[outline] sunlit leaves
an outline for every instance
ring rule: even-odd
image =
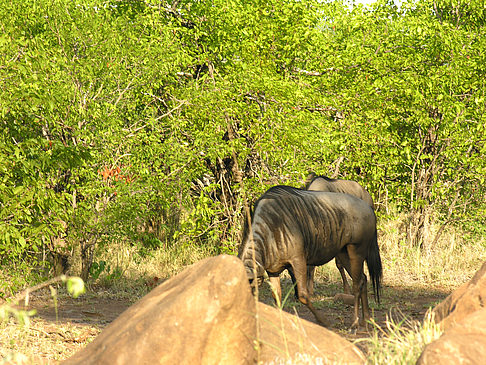
[[[481,10],[475,2],[458,7],[449,1],[426,1],[403,3],[399,9],[389,1],[380,1],[371,7],[347,6],[339,2],[306,1],[216,1],[180,1],[163,4],[158,1],[45,1],[3,1],[0,13],[3,25],[0,41],[0,113],[1,117],[0,178],[2,251],[16,257],[38,250],[51,236],[67,233],[60,220],[70,223],[70,242],[108,242],[116,238],[138,242],[147,221],[162,220],[159,236],[171,242],[177,229],[198,241],[208,225],[211,239],[226,235],[220,224],[238,218],[241,209],[226,205],[217,195],[224,189],[239,203],[243,191],[251,199],[272,183],[297,183],[309,170],[357,180],[371,190],[381,208],[393,205],[401,209],[444,201],[451,203],[457,191],[467,197],[483,179],[484,128],[486,48]],[[425,182],[426,196],[416,196],[417,173],[439,167]],[[234,177],[235,160],[242,176],[241,184]],[[453,18],[457,9],[462,19]],[[195,189],[202,180],[204,188]]]

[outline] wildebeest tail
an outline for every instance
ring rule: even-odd
[[[377,302],[380,303],[380,297],[382,277],[382,265],[377,238],[377,232],[375,231],[373,241],[369,247],[368,252],[368,256],[366,260],[370,277]]]

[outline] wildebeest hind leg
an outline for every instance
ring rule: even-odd
[[[300,260],[292,263],[292,267],[296,282],[299,295],[299,301],[307,306],[314,315],[317,321],[323,326],[328,327],[329,325],[328,321],[325,318],[322,313],[315,309],[311,303],[307,285],[307,267],[304,260]]]
[[[368,328],[368,321],[371,317],[370,318],[370,313],[367,294],[367,278],[365,274],[363,272],[362,277],[363,285],[362,285],[360,294],[362,306],[362,320],[359,325],[365,326],[367,330]]]
[[[342,278],[343,284],[343,292],[346,294],[351,294],[351,289],[349,284],[348,283],[343,265],[340,260],[339,257],[336,257],[335,260],[336,267],[337,267],[339,271]]]
[[[364,258],[360,255],[358,253],[354,245],[351,244],[346,246],[347,248],[347,254],[340,254],[339,257],[342,263],[350,275],[352,279],[353,283],[352,288],[352,293],[354,297],[354,305],[353,322],[350,328],[357,328],[359,325],[359,308],[360,298],[364,307],[365,302],[367,306],[367,300],[362,302],[362,291],[367,289],[363,287],[363,270]]]

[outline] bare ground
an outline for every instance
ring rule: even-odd
[[[134,296],[122,298],[111,290],[92,288],[87,294],[76,299],[61,294],[57,301],[57,311],[53,300],[47,292],[34,294],[25,309],[35,309],[37,313],[22,340],[24,346],[13,349],[27,355],[33,363],[53,364],[72,355],[90,342],[111,322],[115,319],[138,298]],[[411,320],[422,321],[427,310],[445,298],[451,289],[437,288],[423,288],[400,286],[384,286],[381,298],[381,303],[377,304],[371,294],[369,299],[374,319],[378,325],[383,327],[387,318],[393,317],[397,322],[405,318]],[[314,306],[324,312],[331,324],[330,329],[351,341],[369,337],[370,333],[363,329],[355,333],[348,331],[352,321],[352,306],[333,300],[334,295],[342,291],[341,282],[316,282]],[[293,290],[289,278],[282,278],[282,291],[289,294],[284,303],[284,310],[290,313],[297,313],[300,317],[313,322],[317,322],[309,310],[294,299]],[[265,283],[260,289],[260,301],[273,306],[270,289]],[[366,342],[358,341],[356,345],[366,352]],[[0,352],[0,358],[6,354]]]

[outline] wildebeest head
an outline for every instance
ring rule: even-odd
[[[251,213],[250,222],[245,222],[243,230],[243,235],[242,242],[238,250],[238,257],[242,260],[251,285],[260,284],[263,280],[265,269],[263,265],[263,261],[262,252],[256,247],[251,226],[251,221],[253,220],[254,210]],[[256,208],[258,202],[255,205]]]
[[[251,235],[251,231],[245,238],[239,248],[238,257],[242,260],[249,280],[251,285],[260,284],[263,280],[265,270],[261,262],[261,258],[255,250],[253,241],[250,237]]]

